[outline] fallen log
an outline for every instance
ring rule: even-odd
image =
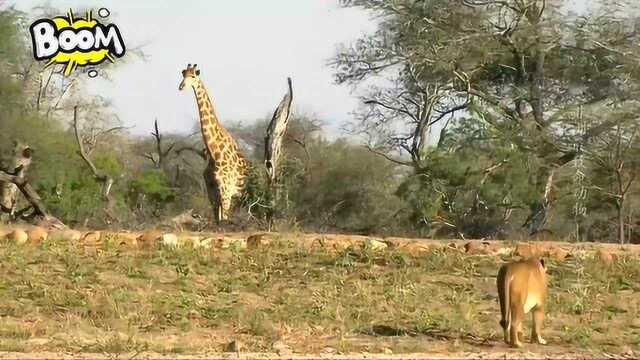
[[[50,224],[54,227],[64,227],[65,225],[58,219],[49,213],[41,198],[30,183],[25,177],[10,173],[0,169],[0,181],[5,182],[9,182],[15,184],[29,203],[33,209],[33,212],[27,216],[22,215],[21,217],[26,220],[33,220],[36,218],[41,218],[37,221],[43,221]],[[20,168],[17,168],[14,173],[21,174]]]

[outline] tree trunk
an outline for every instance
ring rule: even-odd
[[[618,211],[618,231],[619,243],[624,245],[625,241],[625,230],[624,207],[625,196],[621,195],[618,202],[617,213]]]
[[[279,179],[279,163],[281,156],[282,144],[289,120],[293,98],[292,78],[287,78],[288,86],[288,91],[277,107],[268,126],[265,137],[264,162],[268,177],[269,185],[271,191],[270,210],[268,213],[268,226],[270,231],[281,197],[281,185]]]
[[[27,218],[32,219],[36,217],[40,217],[45,221],[51,224],[60,227],[66,226],[61,221],[50,214],[42,200],[38,194],[28,181],[24,177],[10,174],[0,170],[0,181],[5,182],[10,182],[16,185],[21,192],[34,209],[33,213]]]
[[[77,111],[79,110],[77,104],[73,109],[73,121],[72,123],[78,147],[78,154],[85,162],[92,172],[94,178],[97,182],[102,184],[103,189],[102,192],[102,197],[105,202],[105,207],[104,211],[109,221],[114,221],[118,222],[120,221],[114,210],[115,202],[111,195],[111,191],[114,181],[110,176],[105,173],[100,172],[90,158],[83,145],[83,140],[79,132]]]
[[[531,204],[530,207],[531,213],[523,225],[523,227],[528,227],[530,235],[533,235],[541,230],[544,226],[546,224],[548,212],[552,202],[552,193],[553,181],[555,173],[555,170],[551,169],[544,165],[538,174],[536,182],[536,186],[540,186],[544,183],[544,188],[540,189],[542,193],[540,199]]]
[[[292,79],[287,77],[288,87],[288,91],[277,107],[268,126],[265,138],[265,142],[264,161],[266,170],[269,177],[270,184],[276,184],[278,176],[278,166],[281,155],[282,142],[284,137],[290,116],[293,98]]]

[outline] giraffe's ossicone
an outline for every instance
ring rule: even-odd
[[[217,116],[211,100],[205,87],[199,76],[201,71],[194,65],[188,64],[187,68],[182,71],[182,80],[178,89],[193,88],[199,113],[202,136],[208,155],[208,165],[204,172],[205,182],[207,186],[207,191],[214,208],[217,221],[227,220],[231,211],[233,198],[241,194],[244,188],[246,178],[248,171],[249,164],[240,152],[237,142],[222,125]]]

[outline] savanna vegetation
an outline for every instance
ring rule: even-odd
[[[378,29],[351,44],[344,44],[330,61],[337,83],[356,88],[362,95],[362,104],[340,138],[328,138],[324,120],[299,108],[293,114],[285,137],[278,198],[272,198],[263,166],[264,135],[269,116],[251,123],[225,122],[255,167],[234,220],[245,228],[295,229],[349,233],[469,238],[521,238],[543,233],[558,239],[628,243],[638,238],[639,166],[638,123],[640,72],[640,25],[633,1],[596,1],[582,13],[572,13],[566,1],[343,0],[342,6],[359,8],[372,14]],[[25,14],[3,5],[0,9],[0,153],[9,161],[15,139],[30,145],[34,153],[28,177],[52,214],[70,226],[98,228],[143,228],[157,225],[187,210],[208,218],[212,214],[203,182],[202,140],[195,123],[191,134],[162,132],[163,118],[158,118],[156,136],[132,136],[122,126],[108,99],[83,95],[87,75],[79,72],[67,80],[55,66],[45,69],[32,58]],[[106,75],[116,66],[127,66],[120,62],[104,69]],[[86,159],[77,154],[81,143]]]
[[[337,83],[355,88],[363,99],[341,137],[328,136],[327,120],[295,107],[284,140],[277,184],[270,186],[264,165],[265,133],[271,116],[248,123],[223,119],[253,166],[232,222],[243,230],[274,229],[272,234],[192,232],[147,231],[189,218],[197,231],[213,216],[202,175],[206,164],[199,127],[195,120],[190,133],[167,133],[160,116],[145,136],[132,135],[106,98],[85,95],[87,76],[79,70],[66,79],[55,65],[45,69],[33,60],[27,32],[29,18],[0,2],[0,174],[11,176],[14,151],[26,143],[33,151],[26,177],[48,212],[71,227],[106,231],[61,232],[22,241],[2,226],[0,257],[0,351],[33,353],[44,351],[105,354],[120,353],[188,354],[217,352],[340,353],[452,353],[506,350],[499,325],[495,277],[500,263],[537,252],[545,255],[549,280],[544,333],[548,346],[526,344],[526,350],[559,357],[572,352],[636,354],[640,349],[640,262],[636,247],[590,244],[515,245],[509,241],[542,236],[571,241],[638,242],[640,215],[635,209],[640,201],[638,121],[640,106],[640,15],[633,0],[594,1],[581,13],[572,12],[567,0],[344,0],[341,5],[370,13],[378,30],[338,49],[330,62]],[[409,241],[392,236],[508,240],[495,242]],[[101,67],[103,77],[127,62]],[[18,209],[28,208],[27,199],[19,197]],[[143,50],[127,49],[144,61]],[[39,7],[46,14],[60,11]]]
[[[34,353],[45,351],[104,354],[149,352],[175,355],[231,351],[291,354],[426,353],[435,354],[472,352],[477,359],[480,352],[508,350],[502,341],[495,283],[496,261],[509,260],[510,256],[467,255],[446,246],[419,253],[406,252],[399,248],[376,250],[369,246],[344,246],[335,250],[288,235],[274,237],[269,246],[244,249],[231,243],[227,248],[205,251],[191,246],[144,249],[123,246],[115,236],[91,247],[72,242],[48,240],[29,246],[8,242],[0,243],[0,255],[4,260],[0,269],[0,351]],[[547,313],[543,333],[549,345],[526,344],[526,351],[557,357],[570,352],[590,353],[602,358],[606,352],[622,353],[640,350],[640,266],[638,254],[619,253],[614,263],[604,264],[590,254],[572,251],[573,256],[562,261],[548,260],[549,294],[546,304]],[[528,319],[524,335],[529,339]],[[527,353],[512,353],[520,358]]]

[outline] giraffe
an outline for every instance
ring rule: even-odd
[[[200,77],[200,70],[196,69],[197,65],[188,64],[187,68],[181,71],[183,78],[179,86],[180,91],[190,86],[194,91],[200,118],[201,131],[207,154],[208,164],[204,172],[205,181],[209,198],[214,206],[215,217],[217,222],[228,219],[232,204],[233,197],[240,194],[244,187],[249,168],[249,163],[241,154],[237,143],[231,135],[222,125],[219,120],[207,91]]]

